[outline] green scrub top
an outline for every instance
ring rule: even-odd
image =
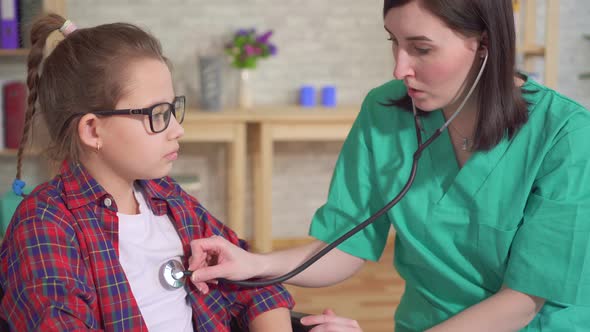
[[[523,331],[588,331],[590,327],[590,157],[590,113],[577,103],[527,78],[522,88],[530,92],[524,95],[529,104],[529,120],[510,141],[506,138],[491,150],[474,152],[462,168],[458,166],[447,130],[423,152],[414,184],[404,198],[383,217],[339,246],[340,250],[364,259],[378,260],[383,251],[391,223],[396,231],[394,265],[407,285],[395,315],[396,332],[425,330],[498,292],[503,285],[521,292],[545,298],[547,303]],[[417,143],[412,113],[381,104],[405,95],[407,90],[401,81],[392,81],[370,91],[363,103],[362,108],[344,144],[335,167],[327,201],[314,215],[309,235],[329,243],[370,216],[393,198],[407,181]],[[424,141],[445,123],[442,112],[438,110],[421,117]]]

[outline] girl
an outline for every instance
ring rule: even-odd
[[[282,286],[246,289],[217,285],[205,296],[191,283],[176,289],[166,289],[159,279],[161,266],[170,259],[181,260],[187,267],[191,240],[216,235],[246,249],[246,244],[205,210],[196,199],[185,192],[167,175],[178,155],[185,105],[184,96],[175,96],[170,72],[159,42],[149,34],[130,24],[108,24],[86,29],[77,29],[72,23],[57,15],[48,15],[35,22],[31,32],[32,48],[28,60],[28,81],[29,93],[25,129],[19,153],[17,178],[20,178],[21,156],[34,115],[39,111],[47,125],[53,144],[53,157],[64,161],[58,175],[52,180],[37,187],[19,206],[11,222],[0,251],[0,284],[4,294],[0,306],[0,316],[15,331],[35,330],[176,331],[228,331],[233,316],[241,327],[253,331],[292,331],[288,309],[293,306],[292,298]],[[43,60],[43,51],[48,35],[59,29],[65,37],[47,58]]]

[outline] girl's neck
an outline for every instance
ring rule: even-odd
[[[81,162],[85,167],[89,173],[113,198],[117,204],[118,212],[131,215],[139,213],[139,205],[134,194],[134,180],[126,179],[115,172],[110,168],[105,165],[97,158],[92,158],[92,160],[81,160]]]

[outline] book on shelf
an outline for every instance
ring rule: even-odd
[[[27,90],[24,82],[16,81],[12,81],[4,84],[2,87],[4,98],[3,120],[4,124],[4,147],[10,149],[16,149],[18,148],[23,131],[25,118],[26,104],[26,98]]]
[[[0,42],[0,48],[5,49],[15,49],[19,48],[19,40],[18,17],[18,0],[0,0],[0,31],[1,35]]]
[[[25,48],[31,48],[30,35],[30,30],[33,22],[36,17],[40,15],[43,11],[43,0],[19,0],[19,15],[18,19],[19,23],[19,31],[20,47]]]
[[[5,141],[4,120],[4,113],[5,115],[4,106],[4,90],[3,88],[4,84],[8,82],[9,81],[1,78],[0,79],[0,150],[6,149],[5,148]]]
[[[44,0],[0,0],[0,49],[26,49],[31,47],[29,35],[33,21],[43,12],[44,4]]]

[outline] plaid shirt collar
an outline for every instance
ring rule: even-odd
[[[64,161],[60,169],[61,179],[62,177],[66,205],[70,210],[91,204],[96,204],[100,205],[106,198],[111,196],[92,176],[81,163],[75,163]],[[147,202],[151,209],[157,215],[162,215],[166,213],[166,201],[173,198],[179,198],[181,194],[178,189],[178,186],[174,186],[172,181],[166,177],[161,179],[153,181],[145,180],[137,180],[136,183],[143,192]],[[114,201],[112,207],[115,211],[117,210],[116,203]]]

